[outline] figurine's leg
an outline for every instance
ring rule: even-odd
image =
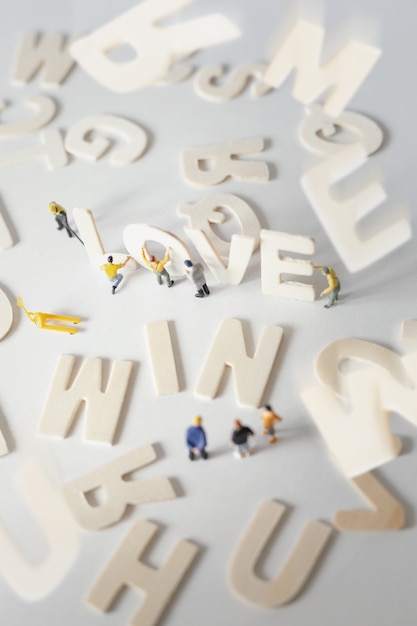
[[[268,433],[270,436],[269,443],[271,444],[276,442],[277,441],[277,437],[275,435],[275,431],[274,427],[270,427],[272,428],[268,428]]]
[[[203,289],[199,289],[195,295],[195,297],[199,298],[203,298],[205,294],[204,293]]]
[[[163,284],[162,275],[160,273],[156,273],[156,276],[158,284],[161,285]]]
[[[328,302],[324,307],[325,308],[329,308],[333,306],[334,306],[337,294],[335,289],[329,293],[329,297]]]
[[[62,230],[64,227],[60,218],[58,217],[60,216],[55,216],[55,220],[58,225],[57,229],[60,230]]]
[[[72,238],[73,235],[70,227],[69,226],[66,214],[64,214],[61,218],[63,227],[65,227],[67,233],[70,238]]]
[[[242,457],[243,459],[243,454],[240,445],[235,445],[233,454],[235,458],[241,459]]]
[[[112,294],[114,295],[117,288],[120,283],[123,279],[123,275],[121,274],[116,274],[116,275],[112,280],[113,285],[112,288]]]
[[[204,460],[208,459],[208,454],[206,450],[204,449],[206,448],[202,448],[200,451],[201,456]]]
[[[209,295],[210,293],[210,292],[206,283],[203,285],[203,289],[206,295]]]
[[[163,276],[166,278],[167,282],[167,286],[170,287],[174,284],[174,283],[173,279],[172,281],[169,274],[167,270],[164,268],[161,273],[161,276]]]

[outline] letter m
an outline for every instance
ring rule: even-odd
[[[369,45],[352,39],[347,43],[329,60],[324,64],[320,65],[321,50],[324,37],[324,29],[317,25],[298,19],[273,58],[263,77],[264,82],[276,88],[281,86],[292,70],[296,68],[296,73],[292,95],[298,100],[307,105],[332,86],[330,93],[327,97],[323,108],[330,115],[337,116],[351,99],[378,59],[381,51]]]

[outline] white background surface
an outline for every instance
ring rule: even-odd
[[[160,524],[161,532],[147,558],[150,565],[161,566],[177,539],[186,538],[201,546],[201,556],[161,621],[168,626],[226,624],[303,626],[307,623],[346,626],[354,623],[408,626],[416,621],[415,564],[417,553],[414,479],[417,469],[414,428],[403,419],[392,417],[393,430],[403,438],[403,455],[375,473],[406,508],[407,525],[402,532],[371,534],[336,534],[303,593],[290,605],[265,611],[244,605],[233,593],[227,581],[228,566],[240,535],[264,498],[280,500],[290,511],[260,567],[262,576],[274,577],[304,524],[312,517],[330,522],[336,509],[361,506],[362,501],[335,467],[300,399],[300,390],[314,382],[313,365],[317,353],[333,339],[354,337],[375,341],[400,352],[416,347],[400,340],[400,321],[416,317],[415,269],[416,249],[414,240],[362,272],[350,275],[317,220],[298,182],[305,166],[314,160],[299,143],[297,132],[305,108],[291,97],[292,77],[278,90],[256,101],[246,92],[224,105],[203,101],[194,91],[193,78],[172,87],[157,86],[126,95],[110,93],[77,67],[58,90],[42,88],[39,74],[25,87],[14,87],[10,81],[19,38],[27,30],[74,35],[86,33],[135,5],[131,0],[116,3],[74,0],[48,1],[16,0],[3,13],[0,44],[0,97],[15,105],[1,115],[4,122],[23,118],[25,97],[41,93],[51,94],[59,106],[53,126],[64,132],[75,122],[92,113],[118,114],[141,124],[150,135],[150,146],[142,158],[127,168],[111,168],[108,156],[94,164],[73,157],[67,167],[49,173],[41,160],[0,170],[0,198],[17,244],[0,257],[0,285],[13,303],[20,294],[29,310],[76,315],[83,319],[79,334],[71,336],[39,330],[16,308],[13,329],[0,346],[0,419],[13,453],[1,459],[0,518],[27,557],[38,563],[45,554],[45,542],[14,486],[14,477],[26,459],[34,457],[59,485],[145,442],[157,443],[159,460],[141,472],[142,477],[165,475],[174,480],[179,497],[174,501],[132,508],[120,524],[97,533],[83,533],[79,558],[60,586],[48,597],[31,605],[22,600],[0,580],[0,602],[3,625],[127,624],[140,599],[130,590],[108,615],[101,616],[85,604],[83,598],[136,518],[148,519]],[[114,298],[105,277],[91,267],[80,244],[57,231],[47,204],[54,199],[70,211],[75,205],[93,210],[106,250],[124,252],[122,233],[127,224],[144,222],[169,230],[182,238],[185,221],[175,213],[179,203],[195,202],[210,192],[236,193],[254,208],[264,228],[316,238],[315,263],[333,265],[342,283],[341,302],[330,311],[323,308],[324,301],[306,303],[261,295],[259,253],[255,254],[241,286],[218,285],[206,272],[213,293],[206,300],[197,300],[188,281],[178,282],[171,291],[157,286],[154,276],[142,269],[125,281]],[[327,34],[323,58],[337,50],[343,40],[333,36],[343,30],[383,48],[381,58],[347,108],[372,117],[384,129],[385,144],[365,168],[380,171],[389,198],[383,207],[388,215],[407,202],[415,232],[415,177],[415,3],[405,0],[400,3],[356,0],[326,3],[322,11]],[[82,418],[65,441],[36,437],[36,430],[58,355],[101,356],[108,366],[113,359],[133,360],[135,368],[118,439],[113,448],[82,442]],[[258,411],[237,407],[230,375],[216,400],[206,402],[193,395],[197,377],[220,321],[233,316],[243,321],[252,350],[266,324],[282,325],[285,336],[264,398],[284,417],[279,445],[269,447],[262,434]],[[235,21],[243,32],[239,40],[198,53],[191,61],[197,68],[209,62],[225,62],[230,68],[245,61],[267,61],[280,34],[285,32],[295,12],[292,2],[201,0],[180,13],[181,19],[218,11]],[[182,148],[251,137],[264,137],[268,146],[261,157],[270,165],[271,181],[265,184],[228,181],[211,190],[192,188],[183,180],[179,161]],[[156,397],[146,345],[144,323],[161,319],[172,322],[182,391],[174,396]],[[183,433],[195,414],[202,414],[209,441],[210,461],[189,463]],[[236,416],[257,431],[256,455],[238,463],[227,444]],[[0,143],[1,152],[38,141],[34,136]],[[321,275],[316,275],[317,293],[325,286]]]

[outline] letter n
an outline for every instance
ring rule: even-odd
[[[196,394],[213,399],[217,393],[226,366],[230,366],[233,370],[237,400],[239,404],[252,407],[258,407],[261,401],[283,334],[282,328],[271,325],[265,327],[253,357],[248,356],[241,321],[234,319],[229,319],[222,322],[202,369],[196,388]]]

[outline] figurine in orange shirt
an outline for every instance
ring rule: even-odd
[[[260,416],[264,426],[263,434],[270,435],[269,443],[271,444],[277,441],[277,437],[275,435],[275,423],[281,422],[282,419],[279,415],[275,414],[270,405],[267,404],[262,407],[261,416]]]

